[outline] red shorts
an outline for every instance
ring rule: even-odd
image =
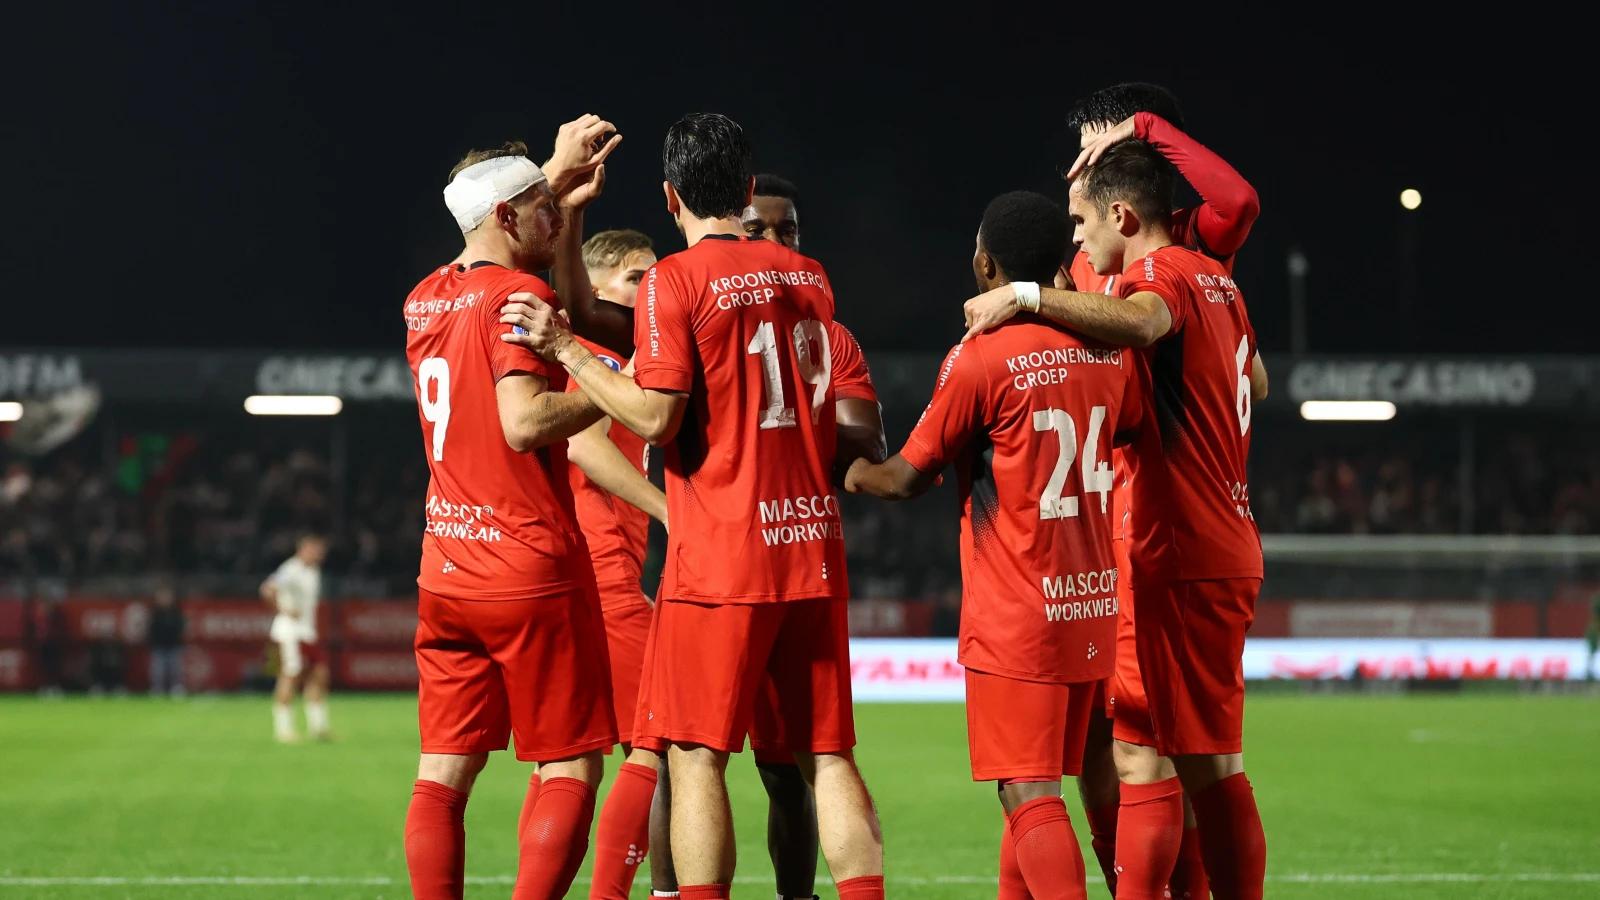
[[[814,753],[840,753],[855,746],[850,679],[847,606],[844,600],[822,599],[768,603],[711,605],[679,600],[660,600],[653,622],[638,715],[634,727],[635,745],[660,750],[670,743],[699,745],[728,752],[741,752],[754,719],[758,696],[770,680],[774,708],[786,748]]]
[[[1119,577],[1117,586],[1119,609],[1117,627],[1115,667],[1113,674],[1107,681],[1106,715],[1113,720],[1113,737],[1117,740],[1145,746],[1155,746],[1155,737],[1140,672],[1135,637],[1135,597],[1129,577]],[[1126,540],[1114,540],[1115,559],[1120,573],[1131,572]]]
[[[607,650],[597,602],[586,590],[565,596],[522,601],[472,601],[448,599],[419,588],[419,621],[414,645],[419,674],[419,719],[422,752],[463,755],[505,749],[512,735],[519,760],[545,762],[567,759],[617,743],[617,731],[612,708]]]
[[[782,718],[778,713],[776,682],[768,675],[758,693],[750,733],[750,743],[755,760],[760,765],[793,765],[797,762],[789,745]]]
[[[1031,682],[969,669],[966,673],[966,707],[972,775],[975,782],[1014,779],[1058,779],[1063,775],[1080,775],[1089,722],[1096,704],[1098,681],[1070,683]]]
[[[602,610],[609,656],[613,709],[619,729],[620,743],[631,744],[646,645],[654,606],[638,588],[636,583],[623,588],[601,587]]]
[[[1244,698],[1242,652],[1262,580],[1256,577],[1154,584],[1137,588],[1135,641],[1154,740],[1153,744],[1162,755],[1242,753]]]

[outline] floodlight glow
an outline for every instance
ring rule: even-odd
[[[1308,421],[1387,421],[1394,418],[1397,410],[1395,403],[1388,401],[1313,401],[1303,401],[1300,408],[1302,418]]]
[[[245,398],[244,405],[246,412],[252,415],[311,416],[330,416],[339,414],[342,409],[342,399],[336,396],[324,395],[253,395]]]

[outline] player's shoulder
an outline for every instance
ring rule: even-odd
[[[541,278],[532,274],[515,270],[501,269],[492,283],[494,295],[507,295],[512,293],[525,292],[533,293],[547,302],[554,303],[558,302],[555,292],[551,286]]]
[[[855,346],[859,346],[859,341],[850,329],[837,319],[829,319],[826,326],[830,333],[830,337],[836,341],[843,341]]]
[[[1110,345],[1093,340],[1065,326],[1040,316],[1022,314],[1013,318],[1000,326],[976,337],[973,341],[981,341],[986,357],[997,357],[1003,360],[1013,356],[1064,349],[1108,349]]]
[[[1187,284],[1194,275],[1222,270],[1215,260],[1198,251],[1175,244],[1159,248],[1131,261],[1124,273],[1124,284],[1134,291],[1141,284],[1155,283],[1165,280],[1176,280]]]

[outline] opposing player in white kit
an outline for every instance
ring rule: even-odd
[[[327,541],[319,535],[307,534],[299,539],[295,554],[286,560],[260,586],[260,596],[278,612],[271,625],[270,638],[278,647],[280,663],[273,708],[275,736],[279,742],[289,743],[299,739],[293,724],[292,705],[297,690],[303,689],[307,731],[314,739],[325,740],[330,737],[327,698],[330,676],[317,633],[317,609],[321,591],[321,568],[327,553]]]

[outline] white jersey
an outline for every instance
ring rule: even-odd
[[[274,642],[291,642],[317,643],[317,610],[321,587],[321,569],[304,564],[298,557],[290,557],[269,577],[268,582],[276,588],[276,604],[279,611],[272,623],[270,635]]]

